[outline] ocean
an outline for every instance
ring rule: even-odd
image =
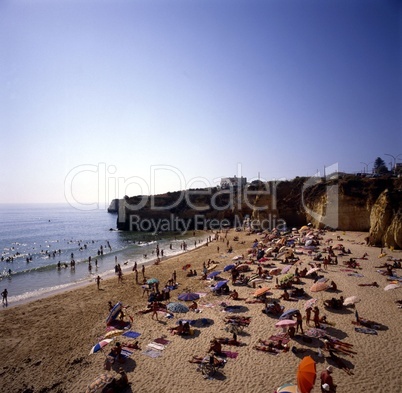
[[[190,250],[205,240],[206,234],[199,235],[193,234],[165,233],[157,234],[117,231],[116,226],[117,215],[108,213],[104,210],[83,211],[69,205],[55,204],[0,204],[0,290],[7,288],[9,306],[74,288],[74,286],[92,283],[96,286],[95,279],[99,274],[102,278],[114,276],[116,261],[121,265],[123,272],[131,271],[135,262],[140,266],[156,260],[156,247],[164,251],[164,256],[178,255],[183,252],[181,245],[186,242]],[[71,259],[75,259],[75,269],[70,268]],[[89,268],[89,259],[91,259],[91,272]]]

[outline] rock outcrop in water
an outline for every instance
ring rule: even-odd
[[[320,178],[297,178],[291,181],[271,182],[252,185],[246,189],[221,190],[216,188],[211,189],[189,190],[150,196],[137,196],[123,199],[119,201],[117,229],[140,231],[164,231],[171,230],[182,231],[207,228],[214,229],[242,225],[249,222],[262,229],[271,229],[276,226],[299,227],[309,222],[315,227],[327,227],[341,230],[369,232],[370,243],[379,246],[384,245],[402,248],[402,178],[358,178],[351,175],[338,179],[324,180]]]
[[[107,210],[109,214],[110,213],[118,213],[119,205],[119,199],[113,199],[110,204]]]

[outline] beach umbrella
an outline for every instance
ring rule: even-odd
[[[211,272],[207,277],[209,279],[211,279],[215,277],[221,273],[221,271],[213,271],[215,272]]]
[[[113,374],[109,373],[102,373],[91,382],[88,386],[85,392],[86,393],[102,393],[104,388],[113,381],[114,377]]]
[[[314,360],[309,356],[303,358],[298,367],[297,374],[297,385],[300,393],[310,393],[314,386],[316,378],[316,364]]]
[[[304,309],[307,310],[308,308],[312,308],[317,302],[318,300],[314,298],[310,298],[312,299],[307,300],[304,306]]]
[[[253,296],[256,297],[258,297],[269,292],[269,289],[271,288],[265,287],[261,287],[263,288],[259,288],[255,291]]]
[[[103,339],[93,346],[89,354],[93,354],[101,350],[102,350],[102,348],[110,343],[114,339]]]
[[[172,302],[167,305],[167,310],[174,313],[187,313],[189,310],[189,308],[184,304],[176,302]]]
[[[108,339],[122,334],[125,331],[117,329],[116,329],[108,331],[104,336],[104,339]]]
[[[345,299],[344,300],[343,304],[344,306],[353,305],[361,301],[361,299],[356,296],[350,296],[352,297],[348,297]]]
[[[271,276],[275,276],[281,274],[281,270],[283,269],[277,268],[273,268],[269,270],[269,275]]]
[[[286,319],[285,320],[281,320],[275,324],[275,327],[282,328],[283,328],[291,326],[295,326],[297,323],[298,322],[294,320],[290,320]]]
[[[284,320],[289,319],[287,318],[293,315],[299,311],[298,309],[291,309],[287,311],[282,314],[279,318],[279,320]]]
[[[223,286],[228,283],[228,280],[224,280],[217,282],[215,286],[214,285],[213,290],[215,290],[219,289]]]
[[[289,271],[292,266],[293,265],[286,265],[286,266],[282,268],[281,273],[281,274],[285,274]]]
[[[311,274],[320,270],[321,270],[320,268],[316,267],[317,268],[312,268],[309,270],[308,271],[306,274],[306,276],[307,276]]]
[[[392,290],[395,289],[402,288],[402,286],[398,284],[391,284],[387,285],[384,289],[386,291]]]
[[[115,304],[110,311],[108,316],[106,319],[106,324],[108,325],[115,320],[120,313],[122,308],[122,304],[123,303],[119,302]]]
[[[239,271],[246,271],[250,270],[250,266],[247,264],[241,264],[239,265],[235,268]]]
[[[192,301],[196,300],[200,298],[199,294],[195,293],[188,292],[184,293],[183,293],[178,296],[178,299],[182,301]]]
[[[223,270],[225,272],[230,270],[234,268],[236,266],[233,264],[228,264],[230,265],[226,265]]]
[[[313,284],[310,289],[312,292],[316,292],[323,291],[329,288],[331,286],[326,282],[317,282]]]
[[[323,337],[327,335],[327,333],[325,330],[317,328],[311,328],[305,332],[305,335],[312,338],[319,338]]]
[[[285,283],[293,279],[294,278],[294,274],[293,273],[289,273],[287,274],[280,279],[281,284],[282,283]]]
[[[287,383],[279,387],[276,391],[276,393],[300,393],[296,385],[289,383]]]
[[[159,283],[159,280],[156,278],[151,278],[147,280],[147,284],[149,285],[153,285],[154,284]]]

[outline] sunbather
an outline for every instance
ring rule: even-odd
[[[280,353],[280,350],[274,348],[273,344],[271,342],[271,345],[256,345],[252,348],[261,351],[268,352],[276,354]]]
[[[371,282],[373,283],[362,284],[358,284],[358,286],[363,286],[361,287],[366,286],[375,287],[379,287],[378,283],[376,282]]]
[[[333,343],[326,339],[325,338],[324,343],[325,347],[323,348],[329,351],[334,351],[341,352],[349,356],[353,357],[352,353],[353,354],[357,354],[357,352],[352,351],[349,349],[348,349],[341,345]]]
[[[221,344],[227,345],[240,346],[245,345],[237,340],[237,335],[234,333],[232,338],[224,337],[218,338],[214,338]]]
[[[183,323],[180,319],[178,326],[169,328],[168,329],[173,335],[178,334],[178,335],[182,334],[184,330]]]
[[[233,299],[234,300],[238,300],[239,296],[238,292],[234,289],[230,295],[229,294],[229,298]]]

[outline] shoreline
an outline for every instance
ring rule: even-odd
[[[9,296],[9,299],[7,308],[0,308],[0,312],[8,309],[33,302],[50,297],[76,290],[88,286],[95,283],[95,279],[98,274],[95,270],[95,273],[91,273],[93,277],[83,279],[77,282],[72,282],[67,284],[63,284],[61,287],[53,288],[55,287],[42,288],[41,293],[31,295],[28,293],[30,297],[15,300],[14,297],[26,295],[25,294],[13,296]],[[172,255],[163,256],[160,263],[168,261],[168,260],[198,249],[198,248],[203,246],[207,237],[206,234],[200,236],[196,236],[196,239],[201,241],[200,245],[197,244],[196,248],[189,249],[184,251],[182,250]],[[115,272],[111,270],[99,274],[102,278],[102,280],[111,280],[116,277]],[[143,260],[138,263],[138,267],[144,265],[147,267],[156,264],[158,258],[154,258]],[[122,270],[124,274],[132,274],[132,266],[125,265],[125,263],[129,263],[134,264],[128,256],[127,261],[123,262]],[[121,250],[114,253],[112,253],[117,255],[124,252],[126,250]],[[110,256],[109,254],[105,254],[105,256]]]
[[[279,320],[261,313],[263,305],[245,300],[253,300],[254,289],[248,286],[235,286],[242,300],[236,303],[225,296],[213,296],[209,288],[210,282],[187,276],[182,267],[188,263],[201,272],[203,263],[210,259],[217,262],[219,271],[237,256],[246,253],[255,239],[260,240],[260,236],[231,230],[227,239],[233,248],[233,253],[227,253],[227,241],[212,241],[177,257],[169,258],[156,266],[151,260],[145,270],[146,278],[157,277],[162,285],[171,277],[173,270],[177,272],[178,289],[171,292],[171,301],[176,301],[178,295],[187,290],[206,294],[199,301],[201,313],[176,314],[170,319],[161,314],[158,321],[152,319],[150,314],[137,313],[146,307],[147,299],[143,296],[141,285],[134,284],[133,273],[125,274],[122,285],[113,279],[103,280],[99,291],[95,284],[8,309],[0,313],[1,331],[0,339],[4,349],[4,361],[0,370],[5,390],[22,393],[32,388],[32,393],[41,391],[71,393],[84,390],[95,377],[103,372],[104,354],[88,355],[90,349],[106,331],[105,320],[108,314],[107,301],[124,303],[133,319],[132,330],[140,333],[138,340],[142,350],[136,351],[123,364],[116,364],[113,373],[121,366],[125,369],[132,386],[126,393],[137,391],[169,393],[219,391],[223,393],[231,393],[245,390],[260,393],[272,391],[285,382],[294,382],[298,365],[303,356],[310,355],[316,360],[318,374],[328,365],[329,359],[317,357],[317,339],[310,343],[297,339],[290,341],[300,352],[295,354],[291,351],[274,355],[253,349],[260,339],[267,339],[279,331],[274,325]],[[344,360],[352,367],[353,377],[336,368],[333,376],[339,392],[348,391],[371,393],[382,391],[398,391],[402,381],[399,371],[402,366],[402,359],[393,355],[391,368],[389,354],[401,351],[398,309],[394,302],[402,293],[397,291],[383,291],[388,280],[376,272],[375,266],[382,264],[386,259],[379,258],[380,248],[364,246],[362,233],[327,232],[324,238],[332,238],[336,246],[337,234],[343,238],[342,242],[360,262],[362,268],[357,270],[363,277],[348,275],[341,261],[348,257],[340,257],[339,265],[330,265],[323,274],[337,282],[339,293],[321,292],[315,295],[320,309],[335,326],[328,326],[330,334],[352,344],[357,354]],[[251,317],[251,324],[237,337],[245,345],[238,347],[224,346],[225,350],[238,354],[236,359],[229,358],[223,370],[212,379],[204,379],[195,365],[188,362],[194,355],[205,355],[212,337],[230,337],[225,329],[224,316],[231,315],[222,311],[221,302],[244,307],[244,311],[233,315]],[[377,321],[387,327],[374,336],[354,332],[354,309],[348,308],[341,312],[333,312],[323,307],[323,301],[340,295],[347,296],[357,295],[363,300],[355,306],[361,316]],[[194,335],[187,337],[172,336],[167,328],[175,326],[180,318],[212,320],[209,326],[194,328]],[[143,354],[145,347],[159,337],[164,337],[170,342],[159,357],[152,358]],[[298,308],[304,313],[304,300],[281,302],[286,308]],[[301,261],[298,265],[307,266],[313,259],[306,253],[300,255]],[[261,285],[271,287],[272,298],[278,298],[283,291],[273,288],[273,282]],[[380,287],[361,287],[356,284],[377,281]],[[302,286],[309,294],[312,280],[304,279]],[[387,250],[388,254],[401,258],[402,252]],[[312,393],[320,392],[318,377]],[[269,262],[279,267],[285,266],[269,257]],[[359,259],[364,253],[368,254],[367,259]],[[224,278],[230,277],[230,273],[221,273]],[[240,241],[234,241],[234,236],[238,236]],[[258,266],[252,264],[252,271]],[[253,377],[247,377],[248,371]]]

